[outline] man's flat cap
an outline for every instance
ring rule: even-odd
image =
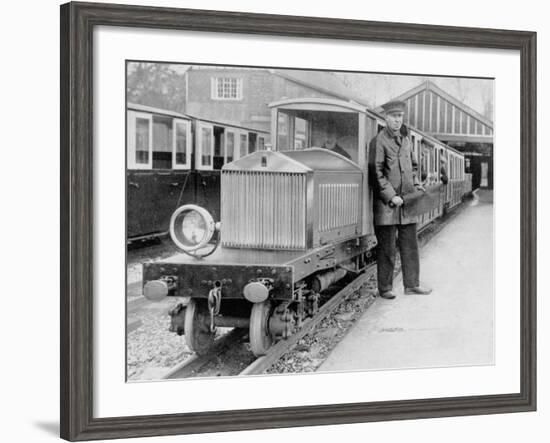
[[[394,112],[405,112],[406,104],[404,101],[397,100],[393,100],[381,105],[384,110],[386,114]]]

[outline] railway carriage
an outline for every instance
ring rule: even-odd
[[[218,219],[220,212],[220,171],[223,165],[257,150],[263,150],[270,137],[267,132],[232,124],[199,118],[189,115],[142,105],[129,103],[127,110],[127,240],[132,241],[168,234],[171,214],[182,204],[195,203],[205,208]]]
[[[224,165],[221,172],[221,219],[198,205],[184,205],[174,212],[170,221],[170,234],[183,253],[162,261],[143,265],[144,296],[151,300],[159,300],[170,294],[187,298],[187,304],[179,304],[170,313],[172,331],[184,336],[190,348],[201,355],[208,352],[213,343],[217,327],[248,328],[251,348],[255,355],[264,355],[274,341],[287,337],[318,309],[321,292],[350,273],[360,274],[371,259],[375,241],[372,219],[372,193],[369,185],[367,144],[384,125],[384,118],[360,105],[339,100],[306,98],[279,101],[271,104],[271,149],[259,150]],[[446,205],[453,206],[464,189],[460,167],[461,154],[421,132],[412,130],[413,152],[420,164],[420,173],[427,190],[435,196],[433,205],[423,215],[422,224],[426,224],[442,213]],[[441,185],[442,157],[449,165],[451,187]],[[322,148],[327,139],[336,141],[341,153]]]

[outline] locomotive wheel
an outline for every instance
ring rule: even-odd
[[[191,299],[188,304],[186,310],[184,328],[186,343],[190,349],[199,355],[204,355],[208,353],[214,341],[215,333],[210,331],[208,324],[209,314],[205,300],[201,300]]]
[[[270,301],[263,301],[265,302],[254,303],[251,313],[250,318],[249,336],[251,349],[255,356],[261,356],[266,354],[273,342],[273,338],[269,331],[269,322],[272,312],[272,306]]]

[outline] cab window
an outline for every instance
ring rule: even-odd
[[[277,145],[279,150],[284,150],[289,148],[289,119],[288,115],[282,112],[278,112],[277,136]]]

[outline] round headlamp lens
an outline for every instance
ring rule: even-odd
[[[173,240],[178,247],[185,251],[193,251],[205,247],[211,239],[216,229],[216,224],[208,211],[201,207],[193,204],[188,204],[177,209],[172,216],[170,222],[170,234]]]
[[[181,229],[183,235],[188,242],[192,245],[196,245],[201,243],[207,233],[207,229],[205,221],[201,215],[197,211],[191,210],[184,214],[182,222]]]

